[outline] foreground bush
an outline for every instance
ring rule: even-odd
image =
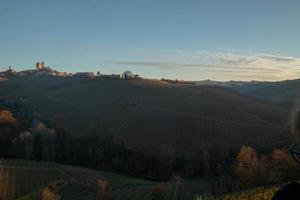
[[[0,110],[0,126],[1,124],[6,125],[12,125],[16,123],[16,120],[11,112],[7,110]]]
[[[97,198],[100,200],[111,200],[112,198],[112,196],[109,190],[109,183],[107,181],[103,180],[99,180],[101,179],[97,180]]]
[[[165,190],[159,185],[158,185],[154,187],[153,186],[151,193],[151,200],[166,200],[167,198]]]
[[[278,187],[271,187],[267,188],[258,188],[250,190],[229,194],[223,197],[215,199],[218,200],[271,200],[273,196],[278,189]]]
[[[42,193],[42,200],[61,200],[61,197],[57,194],[55,193],[54,189],[50,188],[52,187],[48,187],[44,189]]]

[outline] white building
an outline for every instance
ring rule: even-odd
[[[126,71],[122,73],[121,78],[126,79],[131,79],[135,78],[134,74],[130,71]]]

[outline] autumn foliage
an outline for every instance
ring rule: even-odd
[[[98,179],[97,182],[97,196],[99,200],[111,200],[112,198],[112,196],[109,190],[109,183],[107,181]]]
[[[237,156],[236,159],[235,173],[237,174],[242,184],[245,186],[259,185],[280,183],[292,180],[300,174],[299,168],[285,149],[274,149],[268,156],[264,155],[259,156],[253,148],[245,146],[243,146]]]
[[[7,125],[12,125],[16,123],[16,120],[11,112],[7,110],[3,110],[1,111],[0,112],[0,124]]]
[[[257,177],[259,173],[260,164],[259,159],[255,150],[250,147],[243,146],[237,156],[237,165],[235,170],[236,174],[240,177],[240,179],[243,183],[247,185],[253,182]]]
[[[54,189],[50,187],[45,188],[42,192],[42,200],[61,200],[61,197],[59,195],[55,193]]]
[[[158,186],[154,186],[152,189],[151,194],[151,200],[165,200],[167,199],[166,194],[163,188],[160,185],[156,185]]]

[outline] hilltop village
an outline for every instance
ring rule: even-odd
[[[18,71],[14,69],[10,66],[5,70],[1,72],[0,70],[0,82],[3,81],[7,80],[7,78],[15,76],[23,77],[40,76],[47,76],[64,77],[68,77],[92,79],[119,79],[134,80],[138,80],[143,79],[140,75],[136,74],[135,74],[131,71],[124,71],[123,73],[117,74],[103,74],[99,71],[95,72],[97,73],[84,71],[82,72],[77,72],[73,73],[61,72],[50,67],[51,66],[46,66],[44,61],[40,61],[42,62],[37,62],[35,65],[35,69],[33,69]],[[197,85],[197,81],[188,81],[184,80],[172,79],[161,78],[160,81],[163,82],[170,84],[191,85]]]
[[[84,78],[93,79],[97,77],[102,77],[116,79],[141,79],[140,75],[135,74],[130,71],[126,71],[121,74],[112,74],[106,75],[108,74],[102,74],[98,71],[96,74],[93,72],[79,72],[73,73],[61,72],[53,69],[49,66],[46,66],[44,61],[40,62],[37,62],[34,69],[29,70],[17,71],[10,66],[9,66],[7,70],[0,72],[0,80],[2,79],[3,80],[11,76],[40,76],[44,75],[60,77],[80,77]]]

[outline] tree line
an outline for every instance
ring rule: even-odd
[[[100,170],[112,171],[129,175],[156,180],[168,180],[174,175],[179,175],[185,177],[203,177],[219,175],[220,172],[225,171],[232,154],[229,150],[214,148],[220,144],[210,144],[207,150],[195,153],[187,152],[178,152],[170,145],[162,145],[156,148],[151,149],[146,153],[138,152],[127,147],[124,143],[117,141],[114,135],[95,130],[90,133],[85,133],[80,136],[76,136],[64,129],[64,114],[57,114],[52,124],[46,124],[27,115],[21,114],[18,110],[14,110],[15,117],[7,108],[0,110],[0,158],[11,158],[30,159],[44,161],[51,161],[61,163],[94,168]]]

